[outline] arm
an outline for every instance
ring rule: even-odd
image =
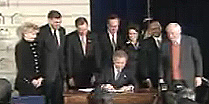
[[[71,39],[70,41],[70,36],[66,36],[65,43],[64,51],[65,55],[66,67],[67,74],[70,79],[72,77],[72,73],[73,61],[73,57],[74,59],[73,54],[73,50],[72,43],[70,43]]]
[[[198,42],[197,39],[193,38],[192,39],[192,48],[194,60],[196,72],[196,76],[202,76],[203,75],[203,71],[202,58],[199,45],[198,46]]]
[[[196,73],[195,71],[196,76],[195,74],[196,78],[195,76],[195,85],[196,87],[201,85],[202,83],[202,79],[201,78],[203,74],[202,56],[201,57],[200,47],[199,47],[197,39],[193,38],[192,39],[192,48],[194,60],[195,68]]]

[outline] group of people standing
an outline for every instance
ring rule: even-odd
[[[131,83],[135,88],[135,89],[143,87],[153,87],[157,88],[159,82],[164,83],[168,83],[171,89],[172,81],[176,80],[180,81],[184,80],[189,87],[200,86],[202,73],[202,59],[197,40],[194,38],[189,36],[181,35],[181,26],[177,23],[170,23],[166,28],[167,37],[162,34],[162,28],[159,21],[154,20],[148,21],[148,23],[145,34],[150,35],[144,39],[139,39],[140,31],[138,27],[134,26],[129,26],[127,30],[127,40],[123,34],[119,32],[120,18],[114,14],[110,15],[107,19],[107,30],[103,33],[97,34],[88,30],[88,21],[83,17],[78,17],[75,21],[76,30],[70,33],[66,34],[65,29],[61,26],[62,20],[62,16],[57,10],[51,10],[48,14],[48,24],[38,28],[38,26],[32,23],[26,23],[19,27],[22,38],[16,46],[15,53],[18,72],[16,80],[15,87],[19,92],[21,96],[36,95],[45,95],[46,97],[47,104],[63,104],[63,86],[64,80],[66,80],[68,87],[84,88],[100,86],[102,84],[111,84],[106,88],[116,89],[121,88],[126,89]],[[177,45],[173,46],[178,41]]]

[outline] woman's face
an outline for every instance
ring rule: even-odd
[[[27,41],[32,42],[36,39],[37,35],[37,32],[39,31],[32,29],[34,28],[32,28],[28,29],[28,30],[24,32],[23,38]]]
[[[138,32],[137,31],[133,29],[129,29],[128,34],[130,40],[133,41],[137,40],[138,38]]]

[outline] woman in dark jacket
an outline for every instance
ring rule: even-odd
[[[144,57],[143,59],[145,52],[143,50],[142,44],[143,45],[142,41],[139,40],[139,31],[137,27],[133,26],[127,29],[127,37],[128,39],[126,43],[125,42],[125,47],[124,49],[127,53],[129,57],[127,64],[127,66],[126,66],[133,75],[134,76],[135,76],[139,83],[141,87],[143,86],[142,83],[146,79],[147,75],[147,71],[144,64],[142,63],[145,62]]]
[[[15,56],[16,64],[18,71],[15,84],[15,89],[19,91],[19,94],[22,96],[35,95],[41,95],[41,88],[43,80],[43,75],[42,77],[41,71],[39,65],[39,54],[37,44],[39,44],[35,41],[38,30],[38,26],[32,23],[27,23],[29,22],[25,23],[19,28],[19,32],[22,37],[22,38],[17,44],[15,48]]]

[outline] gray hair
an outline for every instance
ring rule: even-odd
[[[165,30],[167,31],[172,27],[179,29],[181,32],[181,26],[177,23],[170,23],[166,26]]]

